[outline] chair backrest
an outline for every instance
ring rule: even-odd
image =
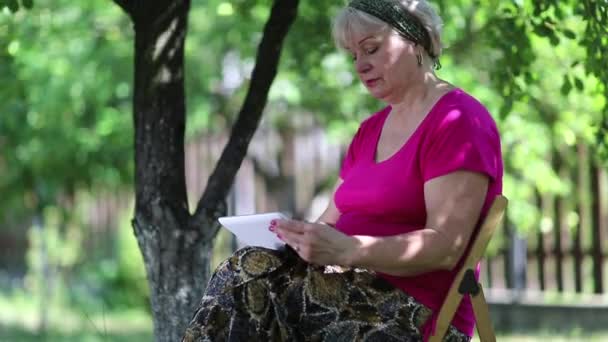
[[[476,266],[483,256],[490,240],[500,223],[504,215],[507,204],[507,198],[499,194],[495,199],[487,213],[486,217],[477,233],[474,237],[474,241],[462,267],[457,274],[445,298],[438,315],[434,334],[428,341],[441,341],[446,332],[451,321],[462,299],[463,295],[459,290],[465,274],[469,270],[475,271]]]

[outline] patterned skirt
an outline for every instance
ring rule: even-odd
[[[422,341],[421,328],[433,311],[368,270],[344,268],[333,266],[317,266],[305,262],[290,248],[278,251],[255,247],[245,247],[219,265],[210,280],[205,293],[183,337],[183,342],[206,341],[413,341]],[[468,342],[471,338],[450,326],[444,341],[457,342]]]

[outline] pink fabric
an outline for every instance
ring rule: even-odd
[[[484,218],[492,201],[502,190],[503,168],[499,135],[494,121],[483,105],[460,89],[454,89],[441,98],[423,120],[413,134],[399,150],[387,160],[375,163],[375,153],[383,124],[391,109],[390,105],[367,119],[360,126],[350,145],[340,173],[343,183],[336,191],[335,202],[341,214],[335,227],[343,232],[350,235],[390,236],[422,229],[426,221],[426,214],[423,189],[425,181],[459,170],[468,170],[485,174],[489,177],[490,182],[480,220]],[[380,274],[384,278],[437,313],[459,267],[451,271],[434,271],[416,276],[402,277]],[[466,299],[461,303],[452,322],[461,331],[472,336],[474,324],[474,317],[470,300]],[[425,331],[426,337],[434,329],[435,317],[426,324]]]

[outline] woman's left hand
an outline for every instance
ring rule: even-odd
[[[321,265],[330,265],[351,266],[352,255],[356,251],[358,244],[356,239],[342,233],[329,225],[317,223],[313,223],[291,220],[277,220],[274,225],[271,225],[270,230],[275,232],[281,239],[295,250],[301,258],[310,263]]]

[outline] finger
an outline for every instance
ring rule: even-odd
[[[291,231],[277,231],[277,234],[279,238],[289,245],[293,246],[297,245],[301,245],[303,241],[302,240],[302,235],[297,233],[289,232]]]
[[[304,244],[292,235],[293,236],[284,237],[283,240],[286,244],[287,245],[291,247],[300,257],[307,261],[308,261],[305,257],[304,250],[305,252],[306,247]]]
[[[293,233],[303,234],[307,229],[305,228],[308,224],[300,221],[290,220],[277,220],[275,227],[283,231],[289,231]]]
[[[301,235],[303,235],[299,233],[287,228],[286,226],[277,224],[271,231],[273,231],[276,235],[285,237],[286,236],[290,236],[296,234]]]

